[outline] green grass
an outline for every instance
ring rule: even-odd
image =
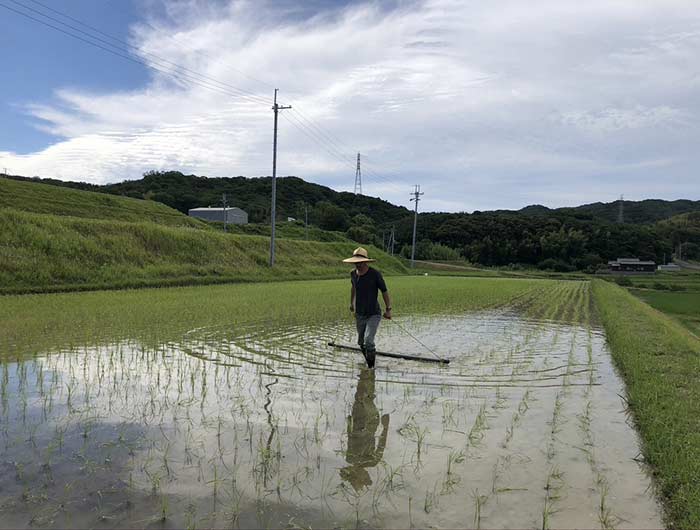
[[[695,334],[700,336],[700,292],[673,292],[650,290],[631,289],[630,292],[644,301],[656,309],[676,319]]]
[[[136,223],[27,213],[8,209],[0,209],[0,293],[39,292],[153,286],[165,286],[221,282],[343,277],[352,268],[340,261],[352,253],[357,243],[327,243],[279,239],[276,248],[276,265],[273,270],[267,266],[269,258],[269,237],[243,236],[185,227],[174,227],[146,222]],[[406,273],[400,261],[372,248],[370,253],[379,259],[383,270],[389,273]]]
[[[123,338],[162,341],[194,328],[209,326],[225,326],[235,329],[241,322],[264,321],[273,326],[284,320],[316,324],[343,319],[352,320],[348,310],[350,287],[349,278],[340,280],[314,280],[314,275],[304,274],[308,281],[220,285],[174,288],[10,296],[2,297],[0,305],[0,357],[13,358],[24,355],[41,354],[66,346],[86,345],[114,341]],[[453,313],[498,306],[537,289],[551,290],[558,283],[549,281],[472,278],[444,278],[417,276],[386,276],[395,316],[411,313]]]
[[[138,222],[148,221],[171,226],[187,226],[204,229],[210,229],[205,223],[189,217],[174,209],[157,202],[66,188],[33,182],[19,181],[0,177],[0,210],[7,208],[27,212],[96,219]]]
[[[663,272],[652,275],[626,276],[634,288],[666,289],[671,290],[676,289],[686,291],[691,291],[700,292],[700,271],[683,270],[679,272]]]
[[[307,240],[307,233],[302,223],[297,222],[278,222],[276,225],[276,237],[286,239]],[[231,233],[242,235],[254,235],[270,237],[271,227],[269,223],[264,224],[258,223],[251,223],[243,225],[228,225],[227,229]],[[343,233],[323,230],[314,226],[309,226],[308,231],[308,240],[312,241],[331,242],[347,242],[348,240]],[[214,222],[209,224],[219,230],[223,230],[223,223]]]
[[[643,453],[652,470],[664,501],[669,524],[676,528],[689,529],[700,528],[700,417],[700,341],[674,320],[649,306],[621,288],[610,283],[597,280],[592,285],[594,297],[601,315],[614,359],[626,383],[629,405],[643,441]]]

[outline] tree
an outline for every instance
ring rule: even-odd
[[[327,201],[320,201],[315,208],[316,217],[318,221],[319,227],[325,230],[343,231],[347,229],[349,225],[348,217],[345,210]]]

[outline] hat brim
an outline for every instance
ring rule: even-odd
[[[369,262],[373,262],[377,260],[362,257],[358,257],[354,256],[350,258],[348,258],[343,260],[344,263],[354,263]]]

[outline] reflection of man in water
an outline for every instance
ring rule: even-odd
[[[340,469],[341,478],[351,483],[357,492],[373,483],[366,468],[376,466],[382,459],[387,440],[389,421],[389,414],[381,416],[382,431],[378,443],[375,448],[375,434],[380,422],[379,412],[374,402],[375,394],[375,371],[368,369],[361,369],[351,416],[347,419],[348,446],[346,456],[347,463],[351,465]]]

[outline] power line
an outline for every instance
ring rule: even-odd
[[[309,129],[313,129],[319,132],[315,135],[320,138],[322,142],[325,137],[328,144],[333,146],[337,150],[342,153],[342,150],[347,149],[339,144],[343,143],[335,137],[329,132],[325,132],[318,126],[313,123],[310,119],[305,117],[297,108],[292,111],[296,114],[300,121],[305,121]],[[392,186],[395,186],[392,181],[382,176],[375,171],[371,169],[367,172],[367,165],[365,162],[365,173],[377,180],[380,180]],[[352,158],[347,157],[348,163],[353,163]],[[344,159],[347,155],[343,155]]]
[[[269,103],[266,99],[259,96],[252,97],[242,93],[237,92],[214,85],[208,81],[199,79],[186,73],[176,73],[166,70],[125,53],[130,53],[128,49],[122,49],[106,41],[72,26],[57,19],[13,0],[10,1],[70,29],[68,30],[45,21],[0,2],[1,7],[65,34],[73,38],[112,54],[174,78],[179,81],[197,86],[230,96],[247,100],[254,103]]]
[[[310,127],[303,123],[295,116],[293,119],[291,115],[286,115],[285,118],[305,135],[318,144],[324,150],[343,164],[353,167],[355,166],[355,160],[349,156],[343,153],[330,142],[325,140],[322,136]],[[398,186],[392,181],[381,176],[370,170],[369,174],[377,180],[381,180],[397,191],[401,192],[403,188]]]
[[[226,95],[246,100],[250,102],[267,104],[268,99],[230,84],[225,83],[205,74],[200,73],[151,53],[140,50],[128,43],[78,19],[35,0],[29,1],[47,10],[120,44],[118,46],[104,39],[15,0],[8,0],[14,4],[60,25],[60,27],[0,2],[1,7],[102,50],[173,78],[181,83],[193,85]],[[343,152],[346,148],[341,141],[317,125],[297,109],[292,109],[297,119],[296,123],[292,120],[288,121],[321,146],[335,158],[345,163],[353,163],[352,159]],[[365,172],[375,179],[396,187],[392,181],[371,170]],[[149,58],[153,64],[138,58],[137,53]],[[241,74],[262,84],[266,83],[240,72]],[[174,37],[168,36],[172,41],[178,42]],[[169,67],[174,68],[177,72],[169,71]],[[152,25],[144,23],[154,29]]]
[[[322,139],[319,135],[295,118],[292,118],[291,115],[283,115],[283,117],[293,126],[314,142],[322,149],[332,157],[341,162],[342,165],[351,167],[355,167],[355,161],[342,153],[339,152]],[[404,189],[389,180],[378,176],[377,179],[385,181],[387,185],[398,191]]]
[[[74,22],[94,32],[118,43],[124,51],[138,54],[139,53],[154,58],[158,61],[174,67],[216,84],[217,84],[261,101],[261,103],[268,104],[268,99],[256,94],[237,87],[173,62],[153,53],[140,50],[124,40],[104,32],[97,28],[81,21],[80,20],[58,10],[52,8],[36,0],[27,0],[33,3],[41,6],[49,11]],[[65,25],[76,31],[82,32],[91,37],[110,46],[117,48],[117,47],[100,38],[83,31],[23,4],[16,0],[8,0],[25,8],[57,22]]]

